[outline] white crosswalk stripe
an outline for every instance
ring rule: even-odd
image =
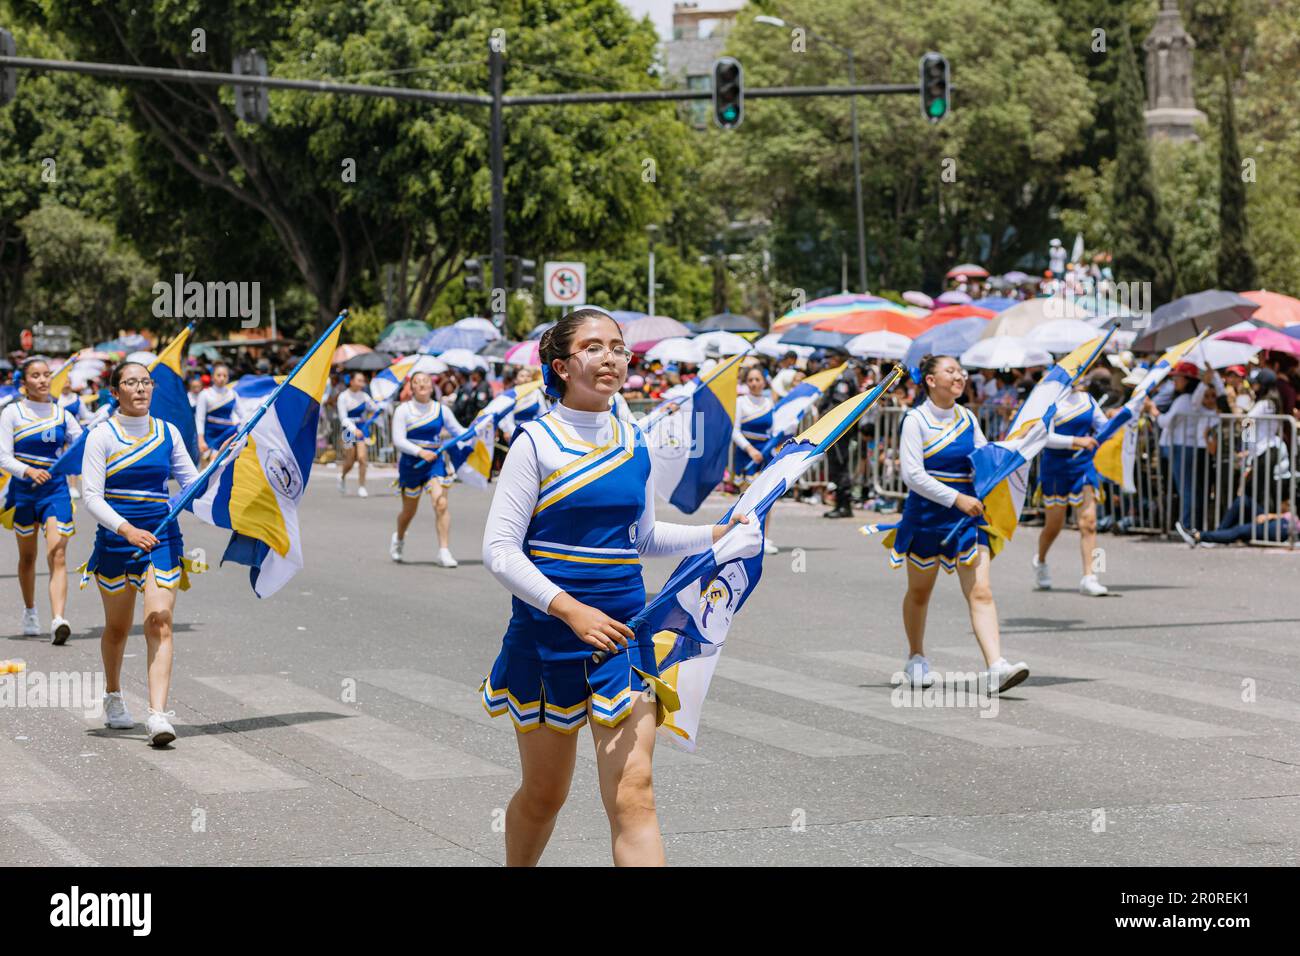
[[[29,813],[18,813],[7,816],[7,822],[25,833],[28,838],[37,842],[61,864],[73,866],[98,866],[96,860],[82,852],[56,832],[45,825]]]
[[[896,750],[746,708],[728,705],[716,700],[708,700],[702,708],[701,720],[706,730],[717,730],[783,750],[812,757],[868,756],[898,754]]]
[[[123,695],[138,726],[130,730],[111,730],[104,728],[102,715],[83,717],[86,724],[100,729],[108,739],[126,738],[130,745],[130,754],[144,760],[188,789],[201,794],[246,793],[306,788],[310,784],[246,752],[219,734],[193,732],[183,721],[172,720],[179,738],[168,749],[156,749],[139,743],[147,738],[144,720],[148,713],[147,700],[126,691]]]
[[[515,773],[506,768],[367,715],[312,690],[298,686],[282,677],[268,674],[197,678],[199,682],[236,699],[258,714],[271,717],[287,713],[337,714],[341,719],[288,724],[295,730],[370,761],[401,777],[410,780],[446,779]]]
[[[904,842],[893,845],[919,856],[954,866],[997,867],[1008,867],[1014,865],[966,851],[938,842]]]
[[[21,742],[0,738],[0,805],[15,805],[84,800],[88,799],[74,792],[69,782],[28,752]]]
[[[1250,702],[1242,701],[1242,682],[1226,678],[1212,684],[1201,684],[1122,669],[1094,665],[1074,659],[1035,653],[1028,662],[1031,667],[1047,668],[1062,676],[1098,681],[1139,692],[1145,700],[1154,694],[1221,708],[1253,716],[1266,717],[1300,724],[1300,703],[1261,696]],[[968,648],[936,648],[935,653],[959,657],[972,655]]]
[[[357,679],[423,705],[477,724],[490,727],[500,732],[513,732],[513,725],[507,716],[492,718],[483,707],[475,685],[465,684],[421,671],[406,669],[378,669],[358,671],[353,674]],[[661,741],[656,744],[654,762],[661,767],[696,767],[706,765],[710,762],[699,755],[677,750]],[[579,759],[595,762],[594,754],[590,748],[578,746]]]
[[[1069,738],[1018,727],[996,719],[980,719],[971,707],[962,712],[954,709],[894,707],[889,696],[878,691],[808,676],[785,669],[745,661],[723,655],[719,661],[717,675],[729,680],[819,705],[945,737],[994,748],[1073,744],[1079,742]]]
[[[1197,670],[1206,670],[1236,678],[1238,683],[1245,677],[1282,679],[1276,670],[1270,671],[1257,665],[1252,665],[1241,659],[1208,654],[1199,647],[1187,650],[1125,641],[1115,641],[1083,645],[1082,650],[1093,650],[1116,651],[1123,655],[1163,663],[1173,664]],[[1294,686],[1297,680],[1292,679],[1285,682]]]
[[[1105,700],[1034,685],[1023,693],[1032,695],[1033,705],[1071,718],[1096,722],[1170,738],[1185,739],[1252,735],[1247,731],[1178,716],[1135,708]],[[814,656],[853,666],[875,674],[890,674],[901,669],[901,662],[885,656],[858,651],[815,652]]]

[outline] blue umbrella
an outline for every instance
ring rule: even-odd
[[[419,343],[418,351],[423,354],[437,355],[451,348],[462,348],[475,353],[487,343],[489,337],[482,332],[453,326],[444,326],[434,330]]]
[[[1280,331],[1287,335],[1298,338],[1300,338],[1300,324],[1297,324],[1280,329]]]
[[[845,344],[855,336],[845,334],[812,329],[808,324],[802,324],[788,332],[778,340],[778,344],[789,345],[798,345],[846,351]]]
[[[992,296],[973,301],[971,305],[996,312],[1000,312],[1013,306],[1018,304],[1019,300],[998,296]]]
[[[533,340],[539,340],[544,333],[555,325],[555,322],[546,322],[537,326],[529,332],[526,339]]]
[[[923,333],[914,340],[904,357],[904,364],[910,368],[917,367],[925,354],[959,356],[974,344],[982,335],[988,324],[987,320],[977,317],[969,317],[946,322],[935,326]]]

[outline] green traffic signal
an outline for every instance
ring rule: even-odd
[[[942,117],[946,112],[946,102],[942,99],[936,99],[930,103],[928,112],[931,117],[938,118]]]

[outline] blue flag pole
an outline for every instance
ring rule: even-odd
[[[223,464],[240,441],[249,434],[292,379],[316,353],[324,342],[348,316],[348,310],[344,308],[325,331],[304,355],[285,379],[277,385],[246,423],[242,424],[235,435],[218,452],[209,464],[173,501],[168,514],[151,533],[156,538],[163,530],[193,499],[209,477]],[[132,560],[138,559],[144,552],[138,549],[132,556]]]

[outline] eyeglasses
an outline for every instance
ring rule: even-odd
[[[632,356],[632,352],[624,346],[618,345],[608,348],[597,343],[593,343],[584,349],[571,353],[568,357],[581,354],[585,354],[590,361],[597,362],[602,361],[607,354],[611,356],[617,361],[628,362]]]
[[[154,388],[155,383],[151,378],[137,379],[132,379],[122,380],[119,384],[119,388],[133,389],[140,388],[147,390]]]

